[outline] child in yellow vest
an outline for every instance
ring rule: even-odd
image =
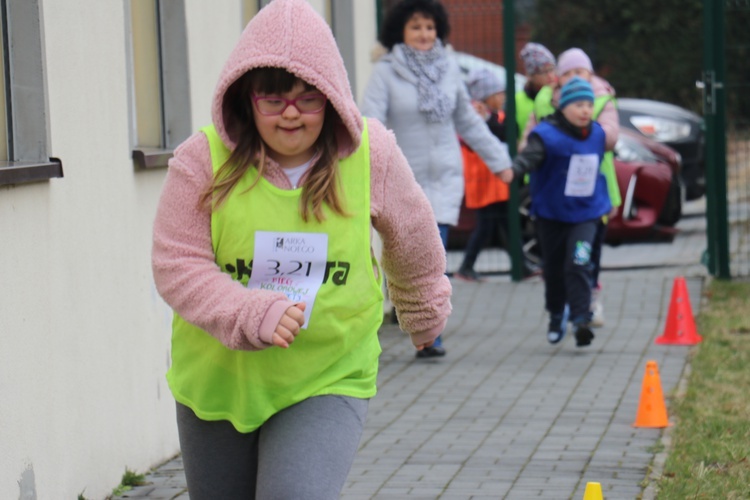
[[[525,131],[529,117],[533,112],[535,99],[540,90],[546,86],[555,84],[557,80],[556,69],[556,60],[552,53],[543,45],[537,43],[529,42],[522,49],[519,54],[522,61],[527,80],[522,91],[515,93],[516,113],[519,135]],[[518,136],[519,141],[523,138]]]
[[[444,275],[445,255],[432,210],[391,133],[375,119],[364,121],[354,101],[341,56],[328,26],[305,0],[275,0],[261,10],[248,25],[221,73],[212,104],[212,123],[179,145],[170,164],[155,220],[152,262],[157,290],[175,312],[168,383],[177,403],[177,421],[190,498],[338,498],[361,438],[369,398],[375,395],[380,346],[377,333],[383,318],[382,272],[371,251],[372,227],[380,233],[383,243],[382,267],[399,320],[417,350],[429,347],[444,328],[451,309],[449,279]]]

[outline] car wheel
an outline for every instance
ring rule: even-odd
[[[658,223],[663,225],[672,227],[675,226],[680,219],[682,214],[682,205],[683,191],[679,177],[674,175],[671,182],[667,196],[667,198],[658,219]]]

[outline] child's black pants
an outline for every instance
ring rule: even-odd
[[[593,265],[591,259],[591,252],[597,228],[598,219],[577,223],[568,223],[554,220],[537,218],[537,228],[543,261],[543,269],[545,284],[545,295],[546,309],[553,315],[562,314],[566,303],[570,306],[570,320],[575,324],[587,323],[590,319],[590,309]]]

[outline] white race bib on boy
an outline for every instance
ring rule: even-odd
[[[324,233],[289,233],[257,231],[255,235],[255,243],[252,274],[247,286],[248,288],[274,291],[286,294],[290,301],[303,302],[307,305],[304,312],[305,322],[301,328],[306,328],[313,309],[315,298],[324,278],[327,258],[328,235]]]
[[[571,197],[588,197],[593,195],[599,170],[599,156],[596,154],[587,154],[583,155],[573,154],[570,161],[564,194]]]

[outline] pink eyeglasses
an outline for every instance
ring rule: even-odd
[[[269,116],[280,115],[291,105],[295,107],[301,114],[315,114],[320,112],[325,108],[327,101],[326,96],[320,92],[313,94],[306,94],[290,100],[279,96],[263,96],[251,95],[252,99],[257,109],[262,115]]]

